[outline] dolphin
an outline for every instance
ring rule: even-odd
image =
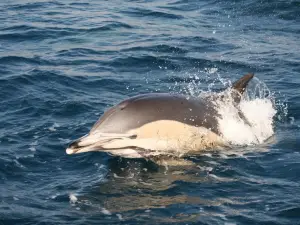
[[[237,81],[228,89],[221,92],[202,97],[194,97],[177,94],[165,93],[152,93],[135,96],[125,100],[114,106],[105,112],[94,125],[88,134],[72,142],[66,150],[66,154],[72,154],[93,151],[101,151],[114,155],[129,158],[146,158],[157,157],[163,155],[180,156],[222,146],[229,146],[224,140],[218,126],[218,120],[219,114],[215,102],[218,100],[225,101],[229,92],[231,98],[237,106],[245,90],[247,85],[254,75],[249,73]],[[239,116],[247,123],[246,119],[240,111]]]

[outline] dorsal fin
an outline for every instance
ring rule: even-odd
[[[247,86],[250,81],[254,76],[254,74],[252,73],[248,73],[238,80],[232,85],[232,89],[235,90],[234,94],[233,96],[236,102],[239,102],[241,97],[245,90]]]
[[[232,85],[232,88],[239,92],[241,94],[243,94],[245,90],[247,85],[249,82],[254,76],[254,74],[252,73],[248,73],[250,74],[245,75],[237,81]]]

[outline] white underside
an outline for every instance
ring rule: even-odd
[[[143,158],[143,156],[136,151],[136,150],[128,148],[128,149],[113,150],[109,151],[110,150],[104,151],[109,153],[111,153],[109,154],[120,156],[126,158]]]

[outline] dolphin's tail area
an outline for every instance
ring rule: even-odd
[[[235,82],[233,84],[231,88],[233,90],[232,97],[233,97],[235,102],[239,102],[241,98],[241,97],[246,89],[246,88],[248,84],[254,76],[254,74],[252,73],[248,73],[241,78]]]

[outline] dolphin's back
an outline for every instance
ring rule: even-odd
[[[218,124],[216,118],[216,111],[210,102],[199,98],[187,98],[183,95],[173,94],[157,93],[155,94],[151,94],[141,95],[128,99],[109,109],[96,123],[91,130],[91,133],[96,131],[104,133],[125,133],[130,130],[138,128],[148,123],[163,120],[175,121],[197,127],[204,127],[218,134]]]

